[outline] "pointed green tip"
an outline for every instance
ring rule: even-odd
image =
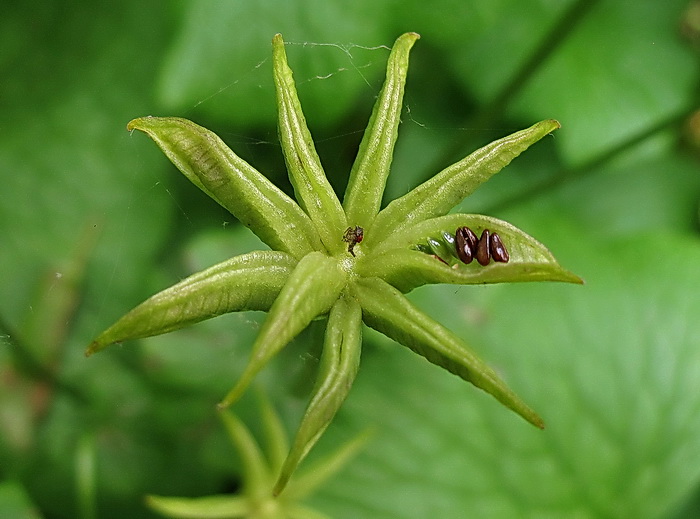
[[[96,341],[91,342],[89,346],[87,348],[85,352],[85,357],[89,357],[95,353],[105,348],[108,344],[103,343],[98,340],[94,340]]]
[[[568,271],[563,271],[564,276],[561,280],[565,282],[569,282],[573,284],[585,285],[585,281],[580,277],[573,273]]]
[[[273,489],[272,496],[276,498],[279,496],[286,486],[289,480],[289,477],[283,477],[283,475],[280,475],[280,477],[277,481]]]
[[[555,119],[546,119],[538,122],[533,125],[522,132],[529,132],[534,139],[528,144],[528,147],[536,142],[545,136],[562,127],[559,121]]]
[[[275,80],[277,83],[279,77],[284,77],[287,73],[291,79],[292,72],[287,63],[287,59],[285,47],[285,43],[280,32],[273,37],[272,44],[272,50],[273,68]]]
[[[404,69],[408,67],[408,54],[417,40],[420,39],[420,34],[413,32],[407,32],[398,37],[395,42],[391,52],[392,55],[397,54],[400,56],[398,63],[400,63]],[[392,60],[391,57],[387,66],[392,67]],[[405,71],[404,70],[402,82],[405,82]],[[396,66],[395,62],[394,66]]]
[[[282,36],[281,33],[276,33],[278,34],[275,34],[272,40],[273,54],[273,59],[274,59],[275,54],[281,51],[284,52],[284,48],[285,44]]]
[[[151,116],[147,116],[136,118],[130,121],[129,122],[126,127],[127,131],[131,131],[135,130],[146,131],[149,125],[148,122],[150,121],[151,123],[161,121],[168,118],[157,117]]]
[[[134,129],[138,129],[138,126],[139,122],[144,118],[136,118],[128,122],[126,127],[127,131],[133,131]]]
[[[541,430],[545,429],[545,424],[543,419],[533,410],[521,402],[522,405],[517,407],[518,408],[505,404],[513,410],[528,422],[536,427]]]
[[[421,35],[415,32],[407,32],[398,37],[397,40],[409,40],[413,41],[413,42],[421,38]]]
[[[498,398],[501,402],[514,411],[529,423],[541,430],[545,429],[545,424],[543,419],[532,409],[521,401],[520,401],[514,406],[511,405]]]
[[[255,373],[248,372],[244,372],[240,379],[229,392],[222,401],[217,404],[217,410],[224,410],[237,402],[248,387]]]

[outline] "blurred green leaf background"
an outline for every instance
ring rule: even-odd
[[[468,340],[545,419],[547,430],[536,430],[477,390],[368,330],[360,373],[346,405],[311,457],[321,455],[370,426],[377,433],[366,449],[313,498],[313,504],[334,518],[691,518],[700,516],[700,276],[698,123],[700,4],[694,1],[416,0],[181,2],[10,3],[0,19],[0,506],[0,518],[148,518],[144,494],[194,496],[236,491],[239,462],[215,415],[214,406],[242,370],[262,316],[257,313],[228,315],[169,335],[131,343],[85,359],[83,349],[96,334],[140,301],[198,269],[262,245],[231,217],[179,175],[147,138],[124,131],[129,119],[149,114],[187,117],[217,132],[235,151],[289,191],[276,133],[270,40],[282,32],[306,116],[331,182],[341,193],[383,75],[389,47],[400,33],[414,30],[422,35],[412,54],[402,123],[387,196],[391,200],[477,147],[544,118],[560,119],[563,128],[533,148],[462,204],[461,210],[503,217],[548,245],[564,265],[587,280],[583,287],[550,284],[420,288],[410,295],[413,301]],[[312,325],[258,379],[292,431],[298,423],[318,360],[318,331]],[[260,430],[255,399],[248,397],[235,408],[255,432]]]

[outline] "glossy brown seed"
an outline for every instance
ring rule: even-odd
[[[476,259],[483,267],[489,264],[491,257],[490,237],[490,233],[488,229],[484,229],[476,247]]]
[[[455,237],[455,247],[457,256],[463,263],[468,264],[473,261],[476,250],[477,242],[477,238],[474,232],[469,227],[461,227],[456,230]]]
[[[478,243],[478,239],[476,235],[471,228],[465,226],[458,229],[457,231],[463,234],[466,240],[469,244],[472,250],[475,251]]]
[[[505,246],[501,240],[499,235],[495,232],[491,235],[490,242],[490,250],[492,258],[497,262],[507,263],[509,260],[509,254]]]

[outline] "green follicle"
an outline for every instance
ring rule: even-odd
[[[398,37],[389,57],[384,81],[358,151],[341,205],[324,173],[303,114],[281,35],[273,39],[273,78],[278,106],[280,143],[296,198],[291,198],[231,150],[217,135],[193,122],[173,117],[142,117],[129,122],[128,130],[139,130],[149,136],[188,179],[247,226],[271,249],[240,255],[191,276],[145,301],[100,334],[87,349],[89,355],[113,343],[161,334],[228,312],[259,310],[268,312],[243,373],[219,406],[223,408],[236,402],[267,363],[313,320],[328,318],[317,382],[292,445],[285,457],[278,448],[271,477],[252,477],[266,482],[268,495],[279,494],[292,479],[296,468],[326,429],[349,393],[359,365],[363,322],[430,361],[478,387],[537,427],[543,427],[542,419],[458,337],[412,304],[403,294],[419,286],[433,283],[472,284],[535,281],[582,282],[578,277],[562,268],[543,244],[505,221],[481,215],[449,213],[457,204],[534,143],[560,127],[556,120],[546,120],[482,147],[380,210],[401,116],[410,49],[420,36],[411,32]],[[510,260],[485,267],[456,264],[453,235],[461,226],[499,234]],[[239,424],[233,417],[224,420],[238,442],[251,443]],[[480,252],[482,261],[507,257],[497,248]],[[156,499],[158,506],[188,507],[195,504]]]

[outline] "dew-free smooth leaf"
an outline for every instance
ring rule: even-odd
[[[569,218],[575,218],[584,226],[600,235],[603,240],[607,237],[652,230],[663,232],[696,229],[698,220],[691,216],[696,210],[700,196],[700,178],[697,161],[694,157],[674,151],[651,157],[640,151],[635,157],[631,156],[622,163],[611,163],[596,169],[589,174],[572,180],[558,189],[556,195],[550,199],[555,207],[566,211]]]
[[[671,0],[661,9],[654,3],[628,4],[624,2],[598,1],[533,77],[514,100],[512,113],[528,118],[541,113],[552,113],[565,122],[566,129],[556,142],[568,164],[580,164],[592,159],[639,133],[685,111],[689,111],[697,106],[696,86],[699,77],[696,56],[691,47],[679,35],[680,17],[689,4],[684,0]],[[662,147],[668,150],[676,148],[676,138],[662,135]]]
[[[429,218],[440,216],[445,214],[483,183],[506,166],[516,157],[531,145],[558,128],[560,124],[554,120],[545,120],[525,129],[493,142],[485,146],[444,170],[403,196],[393,201],[377,215],[374,223],[370,229],[366,231],[366,246],[370,247],[394,233],[408,226]]]
[[[401,24],[421,33],[424,39],[434,43],[445,57],[446,75],[461,84],[464,91],[478,99],[482,107],[501,93],[538,46],[542,44],[545,36],[570,6],[578,0],[531,0],[526,3],[516,0],[501,0],[486,4],[477,0],[466,0],[458,2],[451,0],[436,0],[432,2],[409,2],[395,14]]]
[[[239,157],[214,133],[188,120],[169,117],[144,117],[130,121],[127,130],[139,129],[153,139],[171,161],[187,178],[230,212],[245,225],[253,230],[260,239],[273,249],[287,252],[298,259],[308,252],[320,249],[318,235],[312,223],[296,203],[255,169]]]
[[[385,45],[397,36],[395,26],[386,24],[386,12],[394,16],[391,3],[374,0],[358,0],[351,3],[336,4],[321,0],[309,0],[302,3],[259,0],[253,2],[223,3],[208,1],[186,3],[172,44],[164,59],[158,91],[159,102],[173,113],[194,112],[208,119],[249,128],[273,128],[276,122],[275,95],[269,79],[271,67],[269,53],[270,36],[279,32],[292,44],[287,50],[292,61],[307,115],[315,128],[333,128],[357,107],[362,95],[376,96],[387,53]]]
[[[250,362],[234,387],[219,405],[224,408],[234,403],[248,386],[254,377],[274,355],[300,332],[315,318],[329,311],[347,282],[347,273],[340,266],[336,260],[319,252],[313,252],[303,258],[288,277],[284,286],[270,309],[264,324],[253,346]]]
[[[329,425],[350,391],[359,367],[362,337],[361,333],[362,311],[356,300],[348,298],[341,298],[334,305],[329,315],[325,339],[316,382],[309,404],[305,412],[288,456],[275,486],[274,493],[278,494],[283,490],[297,466],[301,462]]]
[[[332,519],[331,517],[323,513],[311,508],[301,505],[292,504],[288,506],[286,512],[290,519]]]
[[[167,181],[158,185],[160,157],[140,153],[141,145],[121,139],[123,124],[134,110],[143,110],[147,90],[137,81],[123,81],[121,90],[110,90],[108,86],[127,73],[120,63],[130,55],[119,40],[107,39],[116,48],[109,64],[102,61],[107,43],[101,38],[86,45],[80,63],[72,61],[67,47],[53,55],[57,36],[64,42],[93,18],[86,12],[77,11],[54,20],[61,25],[60,37],[53,22],[39,19],[12,27],[12,16],[6,13],[0,32],[7,37],[17,29],[20,43],[26,30],[34,33],[33,52],[21,45],[20,66],[4,81],[0,94],[2,126],[16,129],[4,133],[0,143],[0,178],[3,193],[0,199],[0,270],[3,280],[0,286],[0,313],[18,328],[39,288],[38,283],[45,276],[62,277],[64,267],[83,245],[90,266],[85,279],[90,287],[102,292],[110,275],[117,275],[122,282],[110,284],[108,298],[102,293],[100,304],[81,305],[77,321],[91,321],[101,316],[118,313],[119,299],[138,297],[153,261],[166,239],[173,214]],[[129,64],[129,71],[142,77],[156,60],[156,48],[143,53],[141,62]],[[51,70],[52,80],[46,81],[35,74],[40,70]],[[161,24],[155,22],[152,36],[156,40]],[[134,20],[126,7],[124,19]],[[97,91],[104,92],[98,100],[93,94]],[[15,67],[9,61],[4,67]],[[16,82],[17,92],[10,88]],[[117,36],[110,29],[110,38]],[[35,143],[41,143],[40,153]]]
[[[286,253],[273,251],[258,251],[235,257],[193,275],[153,296],[132,310],[96,338],[87,349],[88,356],[113,343],[162,334],[226,313],[247,310],[269,310],[297,261]]]
[[[415,33],[406,33],[398,38],[388,60],[385,83],[375,105],[351,172],[343,204],[349,223],[363,227],[369,227],[379,210],[391,164],[394,146],[398,135],[398,127],[403,106],[404,87],[408,68],[409,53],[419,35]]]
[[[447,519],[460,519],[466,515],[488,519],[509,519],[513,517],[620,518],[660,519],[672,517],[675,509],[695,492],[700,481],[700,349],[699,300],[692,288],[699,284],[700,243],[695,235],[641,235],[627,239],[608,240],[565,226],[556,226],[552,233],[566,236],[558,245],[566,250],[565,259],[586,277],[586,287],[573,290],[563,285],[541,284],[502,285],[479,289],[474,297],[466,290],[418,290],[411,299],[462,336],[468,336],[493,365],[501,369],[545,418],[548,427],[542,432],[523,427],[483,399],[473,399],[454,381],[387,347],[363,364],[367,379],[359,378],[345,408],[346,430],[375,424],[382,431],[345,473],[344,481],[330,481],[320,503],[339,518],[350,517],[338,503],[351,498],[354,514],[369,513],[386,502],[386,495],[397,495],[384,517],[395,519],[420,519],[429,511]],[[665,252],[663,261],[648,251],[650,241]],[[440,395],[438,405],[425,395]],[[343,437],[332,428],[329,437]]]
[[[0,67],[5,71],[0,86],[0,117],[4,130],[0,143],[0,279],[0,317],[17,330],[34,310],[30,304],[60,286],[65,272],[68,282],[76,277],[64,270],[91,233],[97,240],[84,250],[87,262],[76,287],[77,311],[60,325],[66,332],[58,345],[59,361],[48,366],[56,376],[78,386],[88,400],[78,400],[48,379],[10,382],[15,389],[23,388],[30,402],[18,415],[3,397],[0,413],[12,428],[22,424],[24,414],[37,416],[18,437],[27,451],[5,451],[11,438],[0,432],[0,464],[4,479],[20,472],[34,501],[32,515],[80,517],[76,493],[75,450],[81,436],[92,431],[100,438],[120,436],[119,442],[101,442],[98,477],[100,518],[136,517],[143,513],[142,493],[170,476],[172,484],[185,473],[199,483],[209,477],[195,449],[188,458],[162,453],[163,444],[178,445],[187,434],[158,412],[169,397],[164,390],[157,397],[143,386],[143,374],[109,356],[86,361],[81,351],[99,330],[100,323],[106,324],[152,293],[163,269],[160,259],[177,257],[178,249],[171,241],[177,206],[173,204],[173,187],[162,166],[168,163],[147,139],[131,139],[123,127],[135,115],[153,110],[153,79],[172,33],[172,22],[160,6],[124,2],[117,10],[93,3],[78,2],[66,10],[51,2],[38,9],[28,4],[6,5],[0,20]],[[179,414],[184,423],[196,413],[181,400]],[[0,349],[7,353],[17,335],[0,336]],[[20,513],[1,510],[0,517],[21,518]],[[126,401],[131,408],[126,414],[116,411]],[[49,330],[32,330],[33,337],[46,334]],[[189,422],[194,428],[201,424],[200,417]],[[57,280],[55,285],[42,283],[44,278]]]
[[[365,323],[424,357],[432,363],[440,366],[485,391],[537,427],[543,428],[544,424],[541,418],[510,389],[489,366],[484,363],[466,344],[450,331],[426,315],[406,299],[396,288],[377,278],[365,278],[355,285],[355,293],[362,307],[363,319]]]
[[[0,513],[3,517],[21,519],[41,519],[42,515],[39,512],[37,507],[31,500],[26,491],[20,483],[12,480],[4,480],[0,485]]]
[[[334,253],[343,249],[342,234],[347,226],[346,217],[338,199],[323,170],[304,116],[297,94],[292,72],[288,65],[282,36],[278,33],[273,40],[273,68],[279,114],[279,134],[287,165],[289,176],[300,204],[314,223],[327,250]]]

